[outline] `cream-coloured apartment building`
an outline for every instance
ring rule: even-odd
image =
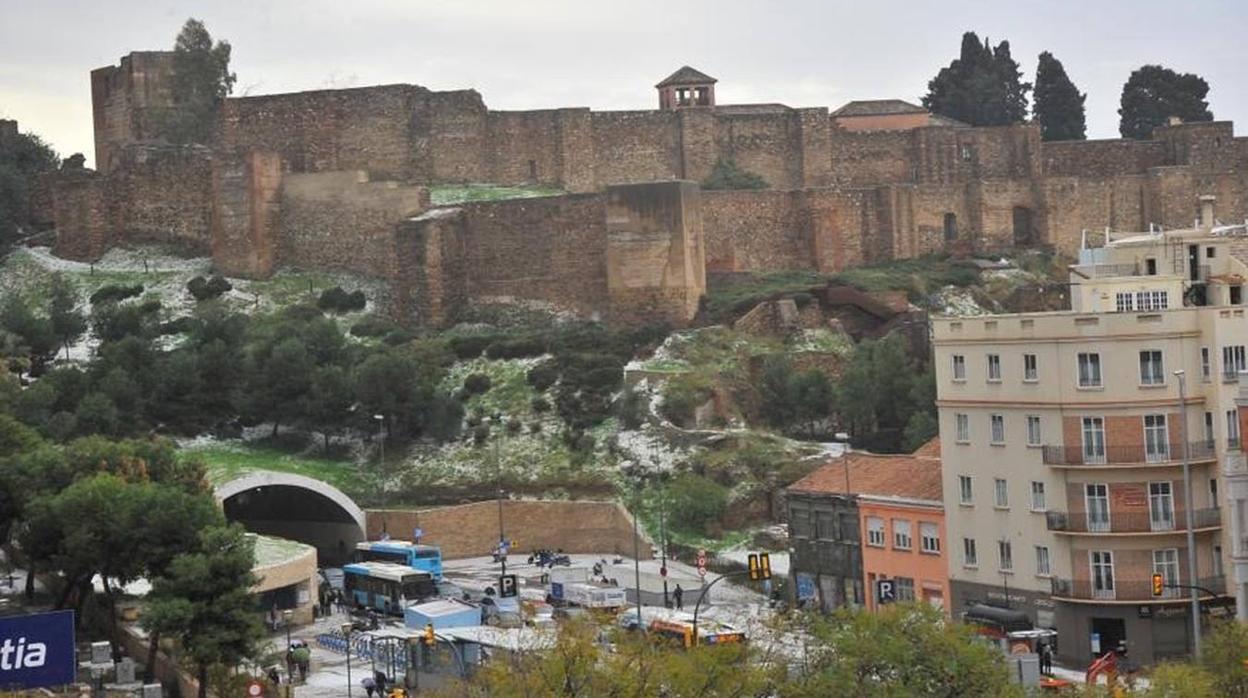
[[[1025,610],[1038,625],[1059,630],[1058,656],[1080,662],[1125,642],[1133,660],[1145,663],[1189,651],[1188,591],[1176,587],[1154,597],[1151,576],[1160,572],[1169,583],[1200,586],[1212,612],[1230,613],[1237,593],[1241,610],[1248,606],[1241,585],[1225,577],[1241,554],[1248,583],[1248,542],[1237,548],[1227,505],[1228,477],[1248,503],[1248,465],[1224,474],[1240,452],[1241,427],[1236,408],[1238,374],[1245,369],[1248,326],[1243,294],[1248,278],[1248,226],[1216,224],[1210,197],[1203,197],[1201,217],[1192,229],[1131,234],[1104,233],[1086,241],[1078,264],[1071,266],[1070,311],[933,319],[952,611],[978,600]],[[1187,566],[1186,513],[1182,458],[1190,455],[1197,575],[1193,581]],[[1183,371],[1184,400],[1175,371]]]

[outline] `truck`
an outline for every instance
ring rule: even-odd
[[[588,609],[609,610],[617,610],[627,605],[626,595],[624,589],[587,583],[573,583],[562,586],[562,601],[568,604]]]

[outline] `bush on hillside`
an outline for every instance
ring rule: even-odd
[[[487,357],[493,359],[510,359],[534,357],[546,353],[546,345],[540,337],[530,336],[505,339],[500,339],[490,344],[484,352]]]
[[[491,380],[488,375],[481,373],[474,373],[467,376],[464,381],[463,389],[469,396],[473,395],[482,394],[488,391],[491,386]]]
[[[350,329],[350,334],[357,337],[382,337],[398,329],[395,323],[387,319],[376,316],[370,316],[362,319],[352,325]]]
[[[559,371],[556,362],[552,360],[548,360],[531,367],[526,374],[526,379],[529,384],[535,391],[543,392],[548,389],[556,383],[559,377]]]
[[[328,312],[343,313],[362,310],[366,307],[367,301],[363,291],[347,292],[338,285],[322,292],[318,300],[317,305],[320,309]]]
[[[187,283],[187,290],[198,302],[217,298],[234,288],[223,276],[215,275],[206,280],[203,276],[196,276]]]
[[[692,473],[686,473],[676,477],[668,487],[668,509],[673,527],[682,530],[700,533],[704,532],[708,525],[718,520],[727,508],[729,489],[709,479]]]
[[[456,357],[464,360],[476,358],[482,355],[488,346],[499,340],[500,336],[493,334],[477,334],[453,337],[448,342],[449,347]]]
[[[141,295],[145,287],[141,284],[131,286],[119,285],[105,285],[93,293],[90,297],[90,301],[93,305],[103,303],[116,302]]]

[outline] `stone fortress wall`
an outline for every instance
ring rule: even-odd
[[[728,105],[646,111],[595,112],[585,108],[492,112],[472,89],[440,92],[413,85],[390,85],[227,99],[219,111],[214,144],[177,147],[152,143],[156,125],[169,103],[170,53],[136,52],[91,73],[98,171],[66,172],[56,187],[57,253],[87,259],[124,240],[165,240],[210,253],[227,273],[263,277],[279,265],[343,269],[393,280],[398,315],[415,322],[450,322],[466,300],[493,296],[536,300],[621,320],[655,313],[678,321],[690,318],[708,271],[807,269],[824,271],[935,252],[988,252],[1017,245],[1045,245],[1073,253],[1083,229],[1143,230],[1154,223],[1174,228],[1191,224],[1198,194],[1215,194],[1223,221],[1248,216],[1248,138],[1234,138],[1231,122],[1171,125],[1155,130],[1152,139],[1041,143],[1037,126],[976,127],[940,125],[866,131],[843,128],[826,108],[793,109],[780,104]],[[565,196],[430,209],[426,186],[446,182],[554,185],[569,191]],[[767,179],[767,191],[698,192],[686,182],[703,180],[722,157]],[[665,186],[624,187],[662,181]]]

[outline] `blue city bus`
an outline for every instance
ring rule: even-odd
[[[401,615],[409,604],[419,602],[437,595],[437,587],[430,573],[414,570],[405,565],[372,561],[347,564],[343,568],[343,587],[347,598],[356,608],[370,608],[383,613]]]
[[[429,573],[435,581],[441,582],[443,577],[441,552],[439,546],[425,545],[400,540],[363,541],[356,545],[355,562],[387,562],[404,565],[416,570]]]

